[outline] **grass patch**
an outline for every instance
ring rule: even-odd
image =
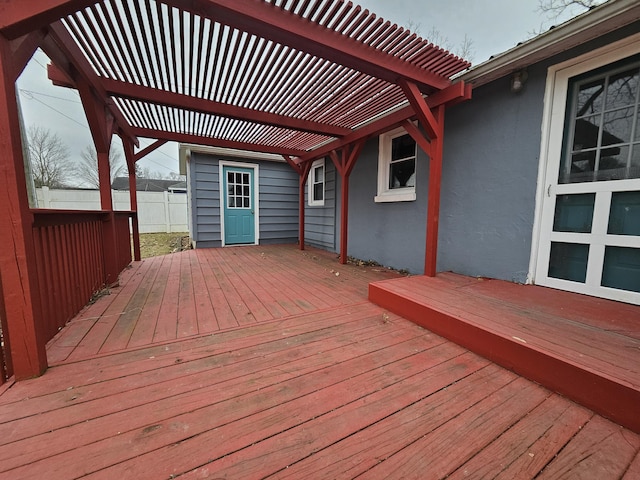
[[[145,258],[173,253],[189,249],[191,248],[188,233],[147,233],[145,234],[140,234],[140,239],[141,257]]]

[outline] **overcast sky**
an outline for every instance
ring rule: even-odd
[[[537,10],[538,0],[361,0],[356,2],[383,18],[399,25],[410,25],[418,30],[419,35],[426,37],[435,27],[455,51],[467,36],[473,41],[471,61],[475,64],[482,63],[491,56],[502,52],[531,37],[534,31],[540,31],[569,18],[579,11],[567,12],[562,18],[552,21]],[[69,147],[73,158],[78,158],[82,150],[92,143],[89,131],[77,93],[73,90],[52,86],[46,77],[47,57],[39,51],[19,79],[18,85],[24,120],[27,127],[34,124],[47,128],[58,134]],[[178,149],[176,143],[170,143],[139,161],[141,165],[164,176],[172,172],[178,173]],[[149,145],[151,140],[141,139],[141,147]]]

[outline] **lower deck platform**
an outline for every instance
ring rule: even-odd
[[[468,277],[444,272],[435,278],[416,276],[371,283],[369,291],[369,300],[511,370],[543,385],[635,431],[640,431],[640,307],[531,285],[519,285],[503,281]]]
[[[640,478],[640,435],[548,389],[366,300],[370,283],[405,280],[384,268],[338,264],[336,255],[311,248],[303,252],[292,246],[254,246],[188,251],[137,262],[121,276],[120,285],[81,312],[48,344],[49,369],[42,377],[0,386],[0,478],[14,479],[245,479],[280,478],[301,479],[530,479],[635,480]]]

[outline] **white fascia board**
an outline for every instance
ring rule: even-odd
[[[277,162],[285,162],[284,157],[276,154],[266,153],[227,148],[204,146],[195,144],[183,143],[179,143],[179,150],[181,151],[188,152],[188,156],[194,152],[212,155],[222,156],[226,157],[239,158],[247,160],[263,160]]]

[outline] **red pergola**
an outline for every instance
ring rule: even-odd
[[[450,78],[469,67],[469,63],[345,0],[41,0],[37,2],[2,0],[0,4],[0,94],[5,108],[0,109],[0,189],[5,208],[0,209],[0,239],[5,247],[0,255],[1,316],[10,341],[12,361],[6,362],[18,379],[39,374],[46,368],[45,337],[40,325],[46,313],[38,256],[42,256],[34,226],[38,223],[28,205],[15,82],[36,49],[41,47],[52,60],[48,76],[57,84],[78,89],[98,154],[102,209],[107,216],[101,228],[105,283],[115,282],[123,264],[123,246],[118,243],[118,222],[113,215],[108,161],[111,138],[116,133],[122,140],[130,173],[136,260],[138,256],[134,162],[168,140],[279,154],[300,174],[300,248],[304,248],[304,186],[313,160],[330,156],[342,178],[340,256],[346,262],[349,177],[365,140],[402,125],[430,157],[430,175],[425,274],[435,275],[444,114],[447,106],[470,98],[471,88]],[[137,137],[158,139],[153,145],[136,153]]]

